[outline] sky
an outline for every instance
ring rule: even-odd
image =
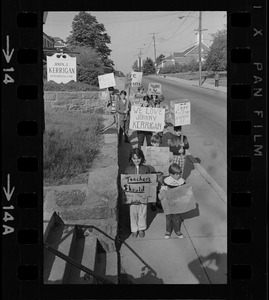
[[[96,17],[98,23],[104,24],[106,32],[111,38],[111,43],[106,45],[112,50],[109,58],[114,62],[115,69],[121,71],[125,74],[131,71],[133,63],[137,60],[141,50],[142,55],[142,59],[151,58],[154,62],[155,58],[154,51],[153,32],[155,37],[156,58],[163,53],[166,57],[175,52],[182,52],[189,47],[196,44],[198,41],[197,29],[199,25],[199,11],[138,11],[140,12],[130,11],[119,12],[111,11],[104,11],[100,12],[92,11],[86,11]],[[65,41],[70,34],[73,18],[80,12],[67,11],[63,12],[49,12],[45,23],[42,30],[48,35],[54,37],[60,37]],[[226,11],[202,11],[202,29],[207,29],[203,31],[203,42],[209,46],[213,43],[211,34],[215,34],[218,30],[222,30],[227,23]]]

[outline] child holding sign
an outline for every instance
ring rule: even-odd
[[[169,166],[169,176],[164,179],[164,186],[161,187],[161,190],[158,196],[161,201],[165,200],[164,192],[165,190],[181,186],[181,185],[185,184],[185,180],[181,178],[182,171],[181,167],[177,164],[174,163]],[[174,228],[175,233],[179,239],[184,237],[180,231],[180,222],[181,222],[179,213],[172,213],[170,214],[166,214],[166,232],[164,237],[165,239],[169,239]]]
[[[129,143],[128,137],[129,123],[130,119],[129,112],[131,109],[131,103],[127,101],[126,96],[127,95],[126,91],[122,90],[120,93],[120,97],[116,102],[116,111],[119,115],[119,119],[118,120],[120,128],[119,131],[119,144],[121,144],[121,142],[123,134],[124,134],[126,143]]]
[[[147,204],[145,204],[133,202],[130,206],[130,216],[132,237],[136,237],[139,233],[139,237],[143,238],[145,235],[146,224],[147,212]],[[145,161],[144,152],[140,149],[136,148],[131,150],[131,152],[129,156],[129,165],[125,170],[124,174],[148,174],[151,172],[150,171],[149,167],[144,165]]]
[[[147,146],[151,146],[151,140],[152,132],[148,131],[137,131],[138,145],[138,147],[140,150],[144,143],[145,138],[146,140]],[[146,96],[144,96],[141,105],[141,107],[148,107],[153,106],[149,101],[148,97]]]
[[[182,126],[174,126],[174,134],[170,133],[166,133],[163,137],[163,145],[165,146],[169,146],[170,150],[173,154],[173,162],[177,164],[181,167],[182,171],[182,175],[183,174],[186,157],[186,149],[189,149],[189,143],[187,137],[184,135],[182,135]]]

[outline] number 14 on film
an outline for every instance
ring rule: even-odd
[[[13,48],[10,52],[9,45],[9,35],[7,35],[6,38],[6,49],[2,49],[4,55],[7,63],[8,65],[12,57],[14,50]],[[14,72],[14,68],[12,67],[10,68],[4,68],[3,70],[4,74],[4,78],[3,82],[6,84],[10,83],[14,83],[14,79],[6,72]]]

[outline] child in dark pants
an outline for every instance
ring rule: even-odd
[[[153,136],[152,134],[151,141],[151,146],[154,147],[160,147],[161,142],[161,138],[159,134],[154,134]],[[156,211],[157,207],[160,208],[162,208],[160,203],[159,202],[158,196],[157,199],[156,204],[155,202],[151,203],[151,207],[152,211]],[[160,186],[161,185],[158,181],[157,192],[159,192]]]
[[[164,186],[162,186],[161,190],[158,196],[161,201],[165,199],[164,198],[162,191],[180,186],[186,183],[185,182],[185,181],[181,176],[182,171],[181,168],[178,164],[174,163],[170,165],[169,170],[169,175],[168,177],[164,179]],[[179,212],[178,214],[167,214],[166,217],[166,230],[164,238],[169,239],[173,230],[174,230],[178,238],[183,238],[183,236],[180,230],[181,221]]]

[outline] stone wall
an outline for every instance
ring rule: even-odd
[[[113,240],[116,237],[118,224],[118,189],[117,182],[119,169],[118,166],[118,140],[116,123],[103,133],[103,143],[100,154],[96,161],[89,172],[88,181],[83,184],[55,186],[50,186],[44,187],[44,200],[43,204],[44,220],[49,220],[54,211],[58,213],[65,223],[83,225],[91,225],[96,227],[106,234],[102,234],[96,228],[92,231],[98,238],[105,250],[110,252],[116,250],[114,241],[104,235],[108,234]],[[103,92],[56,92],[44,91],[44,95],[45,109],[65,109],[79,111],[83,113],[100,113],[104,119],[104,127],[111,125],[114,119],[110,112],[112,107],[106,108],[107,95]],[[123,89],[124,85],[124,78],[116,78],[117,89]]]
[[[85,92],[81,91],[77,92],[66,92],[44,91],[44,95],[45,109],[59,109],[64,108],[68,110],[80,111],[84,113],[104,113],[105,108],[107,99],[104,92],[98,91],[93,91]]]
[[[118,144],[117,131],[115,123],[108,132],[103,134],[103,145],[100,153],[94,165],[89,172],[88,181],[83,184],[70,185],[52,186],[44,187],[44,220],[48,221],[54,212],[58,213],[65,223],[69,224],[88,225],[95,226],[113,239],[115,239],[117,233],[118,219],[117,209],[118,191],[117,185],[118,169],[117,142]],[[103,247],[107,252],[115,251],[115,242],[94,228],[93,233],[97,236]],[[103,115],[105,127],[113,123],[113,115],[109,114]]]

